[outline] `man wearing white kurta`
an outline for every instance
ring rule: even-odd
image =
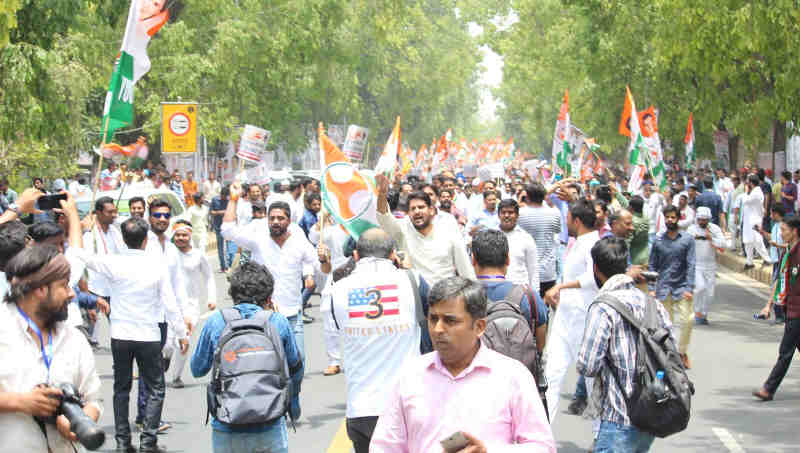
[[[765,264],[773,264],[763,242],[762,236],[756,229],[761,227],[764,214],[764,195],[759,185],[759,180],[757,175],[749,175],[746,185],[746,194],[742,194],[742,228],[743,242],[746,255],[746,262],[745,269],[753,267],[753,255],[754,249],[763,259]]]
[[[588,308],[598,291],[594,276],[593,262],[590,251],[599,238],[599,234],[594,228],[596,216],[593,204],[585,199],[580,199],[570,208],[567,219],[567,227],[570,235],[577,238],[566,251],[563,281],[546,292],[545,302],[559,305],[551,323],[550,333],[547,343],[545,373],[549,387],[546,394],[550,422],[553,423],[558,410],[562,382],[569,368],[575,362],[582,343],[584,326]],[[593,384],[592,379],[586,378],[587,389],[591,389]]]
[[[717,250],[729,249],[731,245],[731,240],[725,237],[720,227],[710,222],[712,216],[709,207],[698,207],[696,216],[697,222],[688,228],[687,233],[695,238],[695,269],[696,275],[693,302],[694,300],[695,324],[708,325],[707,317],[708,309],[713,299],[716,280],[716,274],[717,262],[716,258]]]

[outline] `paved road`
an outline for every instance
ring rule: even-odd
[[[695,328],[690,349],[693,366],[690,375],[697,389],[690,426],[684,433],[654,443],[653,452],[800,452],[800,441],[795,431],[800,399],[800,366],[795,362],[774,402],[756,403],[749,393],[765,379],[774,362],[783,328],[752,320],[752,315],[764,302],[764,286],[741,275],[722,273],[718,281],[716,303],[710,316],[711,326]],[[309,362],[301,396],[303,415],[295,433],[290,429],[290,450],[294,452],[350,452],[342,427],[345,411],[345,389],[343,376],[323,377],[322,370],[327,366],[317,306],[310,311],[318,320],[306,327],[306,345]],[[184,376],[186,389],[167,389],[164,417],[175,426],[168,434],[160,436],[160,441],[172,452],[210,453],[210,428],[204,424],[206,409],[204,385],[208,379],[192,379],[187,366]],[[591,443],[591,421],[563,413],[558,414],[554,428],[559,453],[585,452]],[[98,369],[102,379],[105,410],[100,422],[109,435],[103,451],[113,450],[112,367],[110,352],[106,349],[97,352]],[[226,296],[227,285],[222,274],[217,274],[220,306],[231,306],[231,300]],[[101,321],[102,344],[108,346],[107,325]],[[574,389],[575,372],[568,376],[565,389]],[[135,401],[135,387],[130,401]],[[317,305],[316,295],[312,302]]]

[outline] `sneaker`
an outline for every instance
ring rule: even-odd
[[[302,315],[303,322],[304,324],[308,324],[314,322],[314,318],[304,313]]]
[[[174,380],[168,384],[169,387],[177,389],[180,389],[185,387],[185,385],[181,378],[179,377]]]
[[[143,421],[137,419],[135,422],[135,426],[138,431],[141,432],[143,431]]]
[[[569,405],[567,410],[569,414],[576,415],[582,415],[586,408],[588,404],[586,398],[575,398]]]

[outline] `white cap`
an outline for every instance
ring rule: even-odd
[[[709,208],[704,206],[702,206],[697,208],[696,215],[698,219],[710,219],[713,217]]]
[[[481,183],[481,182],[480,178],[477,178],[477,177],[472,180],[472,186],[474,186],[476,187],[480,185]]]

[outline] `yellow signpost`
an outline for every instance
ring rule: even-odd
[[[197,115],[198,103],[174,103],[162,102],[162,130],[161,143],[162,153],[193,153],[197,151]]]

